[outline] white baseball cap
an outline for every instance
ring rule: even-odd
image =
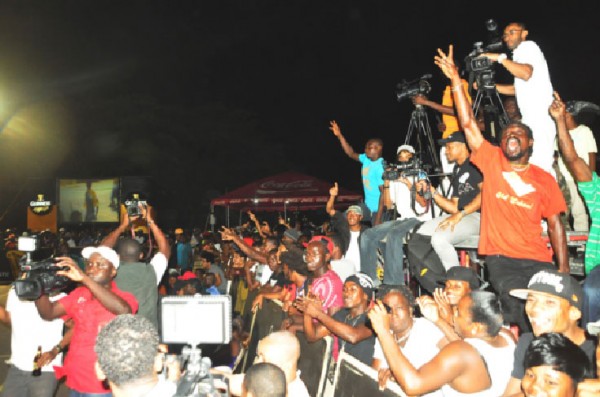
[[[415,154],[415,150],[411,145],[405,144],[400,146],[399,146],[397,150],[397,154],[399,154],[402,150],[407,151],[413,154]]]
[[[104,258],[110,262],[111,262],[114,268],[118,269],[120,262],[119,255],[112,249],[106,246],[99,246],[97,247],[87,247],[82,250],[82,255],[85,259],[89,259],[92,254],[97,253]]]

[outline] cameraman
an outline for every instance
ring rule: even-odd
[[[466,142],[465,136],[462,131],[458,131],[439,141],[439,145],[445,145],[447,160],[455,163],[451,182],[452,192],[452,198],[448,199],[439,194],[437,190],[431,186],[432,197],[436,204],[444,210],[446,214],[428,221],[420,227],[417,233],[426,236],[431,236],[431,244],[446,269],[460,265],[457,253],[453,245],[463,241],[469,237],[478,235],[480,226],[481,186],[483,181],[481,173],[470,163],[470,154]]]
[[[141,216],[129,217],[127,211],[123,212],[122,223],[102,241],[101,245],[111,248],[116,247],[121,262],[115,280],[118,288],[134,295],[138,301],[139,307],[138,314],[148,319],[158,329],[158,315],[157,311],[158,299],[158,292],[157,287],[166,269],[171,250],[167,239],[160,228],[156,224],[151,215],[152,209],[145,205],[139,204]],[[131,224],[140,218],[146,221],[147,226],[158,246],[158,251],[152,258],[149,263],[142,262],[143,255],[142,246],[137,240],[129,237],[118,240],[120,235],[128,230]]]
[[[531,128],[533,133],[534,145],[530,163],[536,165],[554,175],[553,166],[554,145],[556,134],[555,126],[548,110],[553,100],[553,90],[545,57],[536,43],[526,39],[529,33],[524,24],[519,22],[512,22],[504,29],[503,40],[509,50],[513,51],[513,60],[508,60],[506,54],[488,53],[482,54],[492,61],[497,62],[515,77],[514,84],[510,85],[496,84],[496,89],[500,94],[509,95],[515,95],[522,115],[522,122]]]
[[[377,248],[381,249],[384,256],[384,283],[395,285],[404,284],[403,267],[403,240],[406,234],[412,230],[416,225],[431,218],[431,213],[427,207],[427,202],[421,193],[416,191],[416,178],[405,177],[400,173],[397,178],[391,180],[385,176],[390,176],[391,166],[384,175],[383,196],[379,208],[381,213],[385,210],[393,210],[398,213],[398,219],[385,222],[363,232],[361,238],[360,252],[361,256],[361,270],[374,280],[378,280],[377,275]],[[415,153],[414,147],[408,145],[403,145],[397,148],[397,156],[398,166],[403,168],[409,167]],[[414,198],[411,197],[414,191]],[[383,239],[387,243],[382,243]]]
[[[96,355],[93,349],[93,344],[100,329],[108,322],[116,316],[121,314],[136,313],[138,306],[137,301],[132,294],[119,290],[113,280],[116,275],[119,264],[119,258],[115,251],[107,247],[87,247],[82,250],[82,255],[86,260],[85,272],[81,270],[71,258],[65,257],[58,258],[57,266],[68,268],[55,273],[82,284],[65,297],[57,301],[52,302],[46,293],[34,302],[42,319],[49,320],[64,317],[72,319],[74,323],[74,328],[69,351],[62,369],[56,368],[57,378],[67,375],[66,385],[72,390],[71,395],[80,395],[95,394],[99,396],[111,396],[110,392],[96,376],[94,368]]]

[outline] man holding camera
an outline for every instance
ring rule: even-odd
[[[158,329],[158,315],[157,311],[158,295],[157,287],[166,269],[171,250],[167,239],[152,217],[151,208],[139,203],[140,215],[129,218],[128,212],[124,212],[121,224],[102,241],[101,245],[110,248],[117,247],[117,251],[120,258],[120,264],[115,281],[119,289],[133,294],[137,300],[139,305],[138,314],[148,319]],[[132,225],[130,224],[140,218],[146,220],[147,226],[158,246],[158,251],[152,258],[149,263],[142,262],[143,253],[141,244],[135,239],[129,237],[118,240],[120,235],[125,232]]]
[[[553,121],[548,112],[553,99],[553,90],[545,57],[536,43],[526,39],[529,33],[524,24],[519,22],[512,22],[504,30],[503,39],[508,49],[513,52],[513,59],[509,60],[506,54],[488,53],[482,54],[506,68],[515,78],[513,85],[496,84],[497,91],[501,94],[508,95],[515,95],[522,115],[522,122],[531,128],[535,142],[530,160],[530,163],[535,165],[552,174],[554,147],[556,132]]]
[[[463,241],[469,237],[479,235],[480,217],[482,176],[478,169],[471,164],[469,151],[466,142],[465,136],[462,131],[458,131],[439,141],[440,145],[445,145],[447,160],[455,163],[451,181],[452,197],[448,198],[442,196],[434,187],[430,186],[433,200],[446,214],[428,221],[420,227],[417,233],[426,236],[431,236],[431,245],[439,257],[446,270],[460,265],[458,256],[454,245]]]
[[[117,288],[113,280],[116,275],[119,264],[119,257],[115,251],[108,247],[101,246],[97,247],[87,247],[82,250],[82,255],[86,260],[85,273],[71,258],[65,257],[58,258],[57,266],[66,267],[55,274],[64,276],[82,285],[65,297],[57,301],[52,302],[46,293],[34,302],[40,315],[45,321],[63,317],[73,319],[74,327],[69,352],[62,369],[56,369],[57,377],[67,376],[66,384],[71,390],[71,396],[84,397],[89,395],[110,397],[111,393],[96,376],[94,368],[96,357],[94,350],[94,343],[99,330],[117,315],[137,312],[138,305],[134,296]]]
[[[406,177],[401,171],[395,172],[389,167],[384,174],[384,180],[382,200],[379,211],[390,210],[397,212],[398,216],[396,220],[387,221],[372,228],[364,230],[361,236],[360,254],[361,270],[373,280],[377,280],[377,247],[382,250],[384,257],[384,283],[395,285],[404,284],[403,265],[403,240],[407,233],[415,227],[420,222],[431,219],[431,212],[423,195],[416,191],[417,177]],[[397,148],[397,167],[406,168],[411,164],[415,151],[411,145],[403,145]]]

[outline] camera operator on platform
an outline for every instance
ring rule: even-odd
[[[484,185],[482,197],[483,208],[479,244],[479,254],[487,255],[486,262],[490,282],[495,291],[500,295],[504,317],[507,322],[517,323],[522,330],[529,327],[524,315],[524,304],[508,294],[511,289],[525,288],[533,275],[539,271],[553,268],[552,255],[543,239],[541,222],[544,217],[547,221],[550,242],[556,258],[559,272],[569,273],[569,265],[564,227],[560,220],[560,214],[566,210],[566,205],[557,183],[551,175],[540,168],[529,163],[530,152],[534,143],[532,132],[528,126],[519,122],[511,122],[502,131],[500,147],[495,147],[485,140],[478,127],[461,85],[459,73],[453,61],[453,49],[451,45],[447,56],[440,48],[434,61],[451,81],[458,117],[464,127],[467,141],[472,152],[471,159],[479,168],[484,176]]]
[[[428,221],[419,228],[417,233],[427,236],[431,236],[431,245],[439,257],[446,270],[460,265],[457,252],[453,245],[463,241],[469,237],[478,235],[480,228],[480,217],[482,176],[478,169],[471,164],[469,150],[466,144],[465,136],[462,131],[458,131],[439,141],[440,145],[445,145],[447,160],[455,163],[451,181],[452,195],[450,199],[442,196],[433,186],[430,187],[433,199],[438,206],[444,210],[446,214]]]
[[[361,238],[360,252],[361,256],[361,270],[377,283],[377,247],[382,250],[384,258],[384,283],[395,285],[404,284],[403,263],[403,240],[406,234],[421,222],[431,219],[431,212],[423,195],[416,191],[417,178],[407,177],[400,172],[395,172],[389,167],[384,175],[383,193],[379,207],[379,211],[391,210],[398,214],[397,219],[388,221],[363,231]],[[409,165],[416,151],[409,145],[403,145],[397,148],[397,156],[398,165],[402,167]],[[393,180],[386,178],[386,176],[394,176]]]
[[[35,301],[38,312],[43,319],[50,320],[62,317],[72,319],[74,323],[73,333],[68,354],[62,369],[54,368],[58,377],[67,376],[66,384],[71,390],[70,397],[85,397],[89,395],[100,396],[112,396],[110,392],[96,376],[94,367],[96,360],[96,355],[94,351],[94,343],[99,330],[117,315],[135,313],[138,307],[137,301],[132,294],[119,290],[113,280],[116,275],[119,264],[119,257],[115,251],[107,247],[87,247],[82,250],[82,255],[86,260],[85,273],[71,258],[65,257],[58,258],[57,266],[68,268],[55,273],[82,284],[65,297],[53,303],[45,293]]]
[[[539,167],[552,174],[552,170],[556,129],[548,111],[553,99],[553,89],[545,57],[536,43],[526,39],[529,33],[524,24],[519,22],[512,22],[504,30],[503,39],[508,49],[513,51],[513,59],[509,60],[506,54],[484,53],[487,58],[500,64],[515,77],[513,85],[496,84],[496,89],[500,94],[516,96],[517,102],[522,115],[522,122],[531,128],[535,142],[530,160],[530,163]]]

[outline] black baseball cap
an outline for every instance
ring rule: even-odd
[[[475,272],[471,269],[467,267],[459,266],[454,266],[447,270],[446,275],[445,281],[450,280],[455,280],[468,282],[472,290],[475,290],[479,288],[481,284],[480,280]]]
[[[456,131],[444,139],[442,139],[438,140],[438,144],[442,146],[446,144],[447,143],[453,142],[457,142],[466,143],[466,139],[464,133],[461,131]]]
[[[579,282],[569,275],[564,273],[560,273],[556,270],[543,270],[533,275],[528,284],[527,289],[514,289],[510,291],[510,295],[514,296],[521,299],[527,299],[529,292],[540,292],[566,299],[571,305],[581,310],[583,299],[583,291]]]

